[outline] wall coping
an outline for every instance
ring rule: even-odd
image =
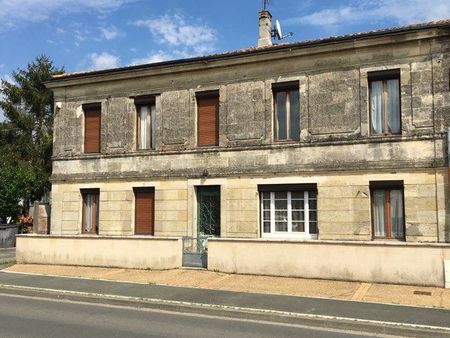
[[[299,239],[290,239],[268,238],[209,238],[208,241],[217,242],[230,242],[253,243],[275,243],[298,244],[328,245],[337,245],[360,246],[376,246],[399,247],[417,247],[446,248],[450,249],[450,243],[427,243],[391,241],[358,241],[346,240],[348,241],[340,240],[321,240]]]
[[[78,239],[99,240],[103,240],[107,239],[116,240],[138,240],[161,241],[177,241],[181,240],[181,237],[158,237],[138,235],[53,235],[31,234],[19,234],[15,237],[26,238],[35,238],[58,239]]]

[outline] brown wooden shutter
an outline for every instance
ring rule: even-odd
[[[100,137],[101,115],[101,107],[96,107],[90,108],[85,109],[85,136],[84,149],[85,153],[100,153]]]
[[[198,146],[215,146],[219,145],[219,97],[215,95],[213,96],[197,97],[198,117]]]
[[[154,191],[151,187],[146,189],[135,189],[135,234],[139,234],[154,235]]]

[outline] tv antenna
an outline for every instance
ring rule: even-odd
[[[266,11],[269,4],[269,0],[263,0],[263,10]]]
[[[272,38],[279,40],[280,40],[293,36],[293,32],[290,32],[284,35],[283,35],[281,27],[281,25],[278,19],[275,22],[274,28],[272,30],[272,34],[271,32]]]

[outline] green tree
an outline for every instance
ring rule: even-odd
[[[10,146],[5,146],[0,149],[0,223],[7,223],[9,218],[13,221],[15,221],[22,211],[21,202],[28,200],[32,194],[32,191],[36,189],[36,176],[32,168],[27,165],[12,154]]]
[[[12,73],[13,82],[2,80],[0,87],[0,96],[4,96],[0,103],[0,107],[3,111],[7,121],[0,125],[0,152],[9,153],[23,170],[22,175],[27,170],[31,170],[35,180],[30,191],[26,190],[29,196],[24,197],[32,200],[41,198],[50,188],[49,178],[51,173],[51,164],[53,124],[53,96],[51,91],[45,87],[44,83],[50,80],[52,76],[63,72],[64,68],[56,68],[50,58],[42,55],[38,57],[24,69],[18,69]],[[9,175],[6,170],[1,174]],[[18,176],[11,176],[11,178],[18,178]]]

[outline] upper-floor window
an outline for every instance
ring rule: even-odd
[[[398,70],[392,70],[394,71],[374,72],[369,74],[370,96],[370,113],[371,135],[401,134],[400,93],[400,74]]]
[[[403,239],[405,235],[404,232],[404,217],[403,194],[403,181],[388,181],[386,182],[370,182],[371,188],[372,209],[373,235],[374,238]]]
[[[309,184],[307,185],[267,185],[259,186],[261,207],[261,223],[262,227],[261,231],[262,237],[300,237],[313,239],[317,238],[318,229],[317,210],[317,189],[315,185]]]
[[[219,146],[219,91],[209,91],[207,92],[201,92],[196,95],[197,104],[198,138],[198,146]]]
[[[85,121],[84,140],[84,153],[100,153],[100,149],[101,111],[101,103],[94,103],[92,104],[84,104],[83,107]]]
[[[287,83],[277,83],[272,86],[274,98],[275,124],[275,128],[274,132],[276,141],[289,141],[287,140],[298,141],[300,138],[300,127],[299,104],[299,82],[289,82]]]
[[[155,136],[156,116],[156,112],[155,95],[150,95],[148,96],[141,96],[135,97],[135,102],[137,113],[137,149],[142,150],[155,148]]]

